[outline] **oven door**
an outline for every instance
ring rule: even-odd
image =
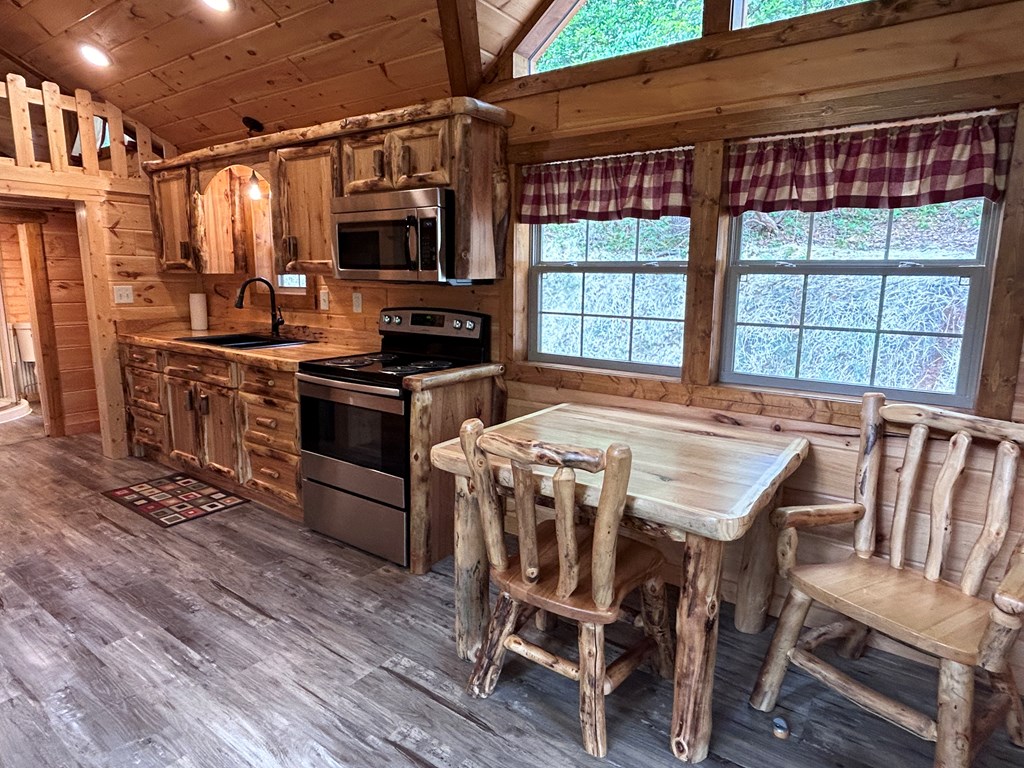
[[[334,277],[344,278],[407,281],[417,281],[419,277],[419,220],[417,208],[391,210],[336,213],[332,216],[338,246]]]

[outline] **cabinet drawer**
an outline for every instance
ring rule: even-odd
[[[128,345],[125,350],[125,364],[134,367],[154,371],[159,371],[158,358],[158,353],[156,349],[132,345]]]
[[[154,411],[163,412],[162,383],[161,373],[149,370],[127,367],[125,371],[129,400],[130,404],[138,408]]]
[[[231,387],[235,384],[234,366],[230,361],[190,354],[175,352],[168,352],[164,373],[196,381]]]
[[[133,407],[129,409],[132,417],[132,439],[134,443],[146,444],[156,448],[165,453],[168,449],[168,434],[166,420],[164,415]]]
[[[293,454],[299,454],[298,437],[298,404],[294,402],[284,401],[244,392],[239,395],[242,405],[243,433],[247,442],[273,448]]]
[[[299,500],[299,458],[294,455],[245,443],[245,449],[249,466],[249,478],[244,486],[267,492],[296,505]]]
[[[293,401],[297,401],[297,392],[294,372],[277,370],[251,365],[240,365],[240,391],[249,393]]]

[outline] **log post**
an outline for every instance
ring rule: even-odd
[[[789,652],[794,648],[801,629],[812,602],[810,597],[792,588],[783,607],[772,640],[761,667],[755,687],[748,701],[752,707],[758,710],[767,712],[774,708],[782,682],[789,664]]]
[[[579,707],[581,728],[584,747],[587,753],[597,757],[604,757],[607,753],[604,698],[605,694],[605,673],[604,626],[584,622],[580,622],[578,635],[579,641]]]
[[[464,660],[473,661],[482,645],[484,632],[489,620],[489,581],[483,531],[475,498],[470,491],[468,477],[456,476],[454,567],[455,599],[455,632],[457,655]]]
[[[970,762],[974,684],[974,667],[943,659],[940,663],[938,698],[937,735],[934,768],[968,768]]]
[[[670,630],[665,585],[661,579],[650,579],[643,584],[641,595],[641,608],[645,633],[654,640],[656,647],[655,668],[659,675],[666,679],[672,679],[675,651]]]
[[[497,601],[487,634],[476,660],[475,666],[468,685],[468,693],[477,698],[486,698],[494,691],[501,673],[506,649],[505,641],[514,632],[522,606],[503,591]]]
[[[717,644],[719,608],[719,584],[722,564],[723,542],[688,534],[683,547],[683,569],[677,618],[677,640],[672,727],[670,733],[672,751],[677,758],[687,762],[699,762],[707,757],[711,731],[712,693]]]
[[[752,526],[744,536],[734,619],[734,626],[740,632],[748,634],[758,633],[764,628],[774,590],[774,578],[776,566],[776,547],[777,531],[771,523],[769,510],[765,509],[758,514]],[[780,500],[778,493],[769,507],[774,508]]]

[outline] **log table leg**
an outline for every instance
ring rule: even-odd
[[[483,531],[475,498],[469,488],[469,478],[456,475],[454,567],[455,599],[455,634],[457,653],[464,660],[474,661],[482,644],[490,616],[489,595],[489,581]]]
[[[676,757],[685,762],[699,762],[707,758],[711,733],[712,695],[717,646],[719,607],[719,586],[722,564],[723,542],[688,534],[683,547],[683,569],[677,617],[677,645],[674,684],[674,698],[671,734],[671,748]]]
[[[777,533],[770,521],[770,512],[779,500],[777,495],[769,508],[761,511],[743,538],[742,558],[739,573],[734,625],[738,631],[749,634],[757,634],[764,628],[774,590],[774,579],[776,568],[776,545]]]

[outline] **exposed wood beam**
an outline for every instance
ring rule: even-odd
[[[5,207],[0,204],[0,224],[24,224],[28,223],[41,224],[45,224],[48,219],[46,212],[39,210]]]
[[[437,0],[440,23],[451,92],[452,96],[471,96],[476,93],[482,83],[482,70],[476,0]]]
[[[483,76],[483,82],[490,83],[502,76],[504,72],[510,71],[510,66],[512,59],[520,50],[526,39],[544,26],[549,16],[555,16],[557,12],[554,6],[566,4],[566,0],[541,0],[530,15],[523,22],[511,39],[507,41],[502,49],[488,67]],[[574,6],[576,0],[568,0]]]
[[[478,97],[495,104],[513,98],[545,93],[627,77],[683,67],[694,64],[846,35],[959,12],[1005,4],[1015,0],[907,0],[895,5],[889,0],[875,0],[810,15],[805,18],[785,20],[654,49],[515,79],[482,85]]]

